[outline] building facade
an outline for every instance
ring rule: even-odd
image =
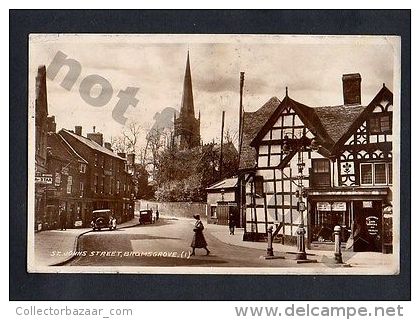
[[[46,213],[47,189],[52,184],[52,178],[47,169],[47,159],[48,155],[47,151],[48,147],[47,142],[47,138],[50,125],[54,125],[54,117],[48,117],[48,110],[46,76],[46,70],[45,66],[39,66],[36,78],[35,99],[34,112],[35,110],[35,180],[34,225],[35,230],[43,230],[47,212]]]
[[[218,182],[206,188],[207,196],[207,222],[213,224],[228,225],[230,216],[234,218],[236,222],[236,226],[239,227],[240,225],[238,203],[238,177],[232,177]]]
[[[335,225],[342,227],[342,238],[354,251],[381,251],[388,252],[392,250],[392,150],[392,115],[393,95],[384,85],[368,106],[361,106],[361,78],[359,74],[343,75],[343,83],[344,105],[311,108],[292,99],[288,95],[280,102],[274,98],[249,118],[254,120],[257,126],[253,130],[247,129],[247,114],[244,114],[243,143],[241,147],[240,186],[242,190],[242,215],[245,220],[245,229],[244,240],[255,240],[264,239],[269,225],[274,226],[277,241],[284,243],[295,243],[296,232],[302,219],[300,212],[304,212],[303,219],[308,245],[318,246],[332,242],[332,233]],[[297,195],[302,184],[304,192],[304,202],[301,204]],[[289,148],[285,148],[285,142],[291,143]]]
[[[191,149],[200,145],[201,138],[200,137],[200,114],[197,120],[195,117],[194,102],[193,96],[192,83],[189,55],[188,52],[184,79],[183,90],[180,113],[178,118],[174,114],[174,128],[173,143],[180,149]]]
[[[81,212],[87,212],[84,215],[84,223],[90,221],[91,217],[90,215],[92,210],[101,209],[112,209],[116,218],[118,223],[132,219],[134,216],[134,201],[135,189],[131,174],[127,170],[126,159],[119,156],[112,151],[108,143],[106,148],[103,145],[103,138],[102,134],[98,132],[88,133],[86,138],[82,134],[82,128],[78,125],[73,133],[73,131],[63,129],[59,131],[59,135],[68,143],[75,152],[87,162],[87,167],[80,171],[85,177],[83,184],[79,184],[79,192],[83,192],[83,197],[86,201],[82,204]]]

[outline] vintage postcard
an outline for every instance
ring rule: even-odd
[[[28,205],[28,272],[98,273],[265,274],[381,274],[394,275],[399,273],[400,231],[399,181],[400,151],[400,38],[393,36],[309,36],[281,35],[31,34],[29,38],[28,106],[29,110]]]

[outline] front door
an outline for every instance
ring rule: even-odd
[[[371,251],[382,252],[382,201],[354,201],[354,224],[353,229],[354,247],[354,251],[358,252],[363,251]]]

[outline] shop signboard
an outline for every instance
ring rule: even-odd
[[[333,202],[331,208],[332,211],[346,211],[346,202]]]
[[[331,211],[331,204],[328,202],[317,202],[317,210],[320,211]]]

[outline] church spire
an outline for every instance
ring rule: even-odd
[[[195,117],[194,104],[193,100],[192,83],[189,55],[189,51],[188,50],[187,57],[186,68],[185,72],[184,81],[183,92],[181,104],[180,116],[191,116],[191,115]]]

